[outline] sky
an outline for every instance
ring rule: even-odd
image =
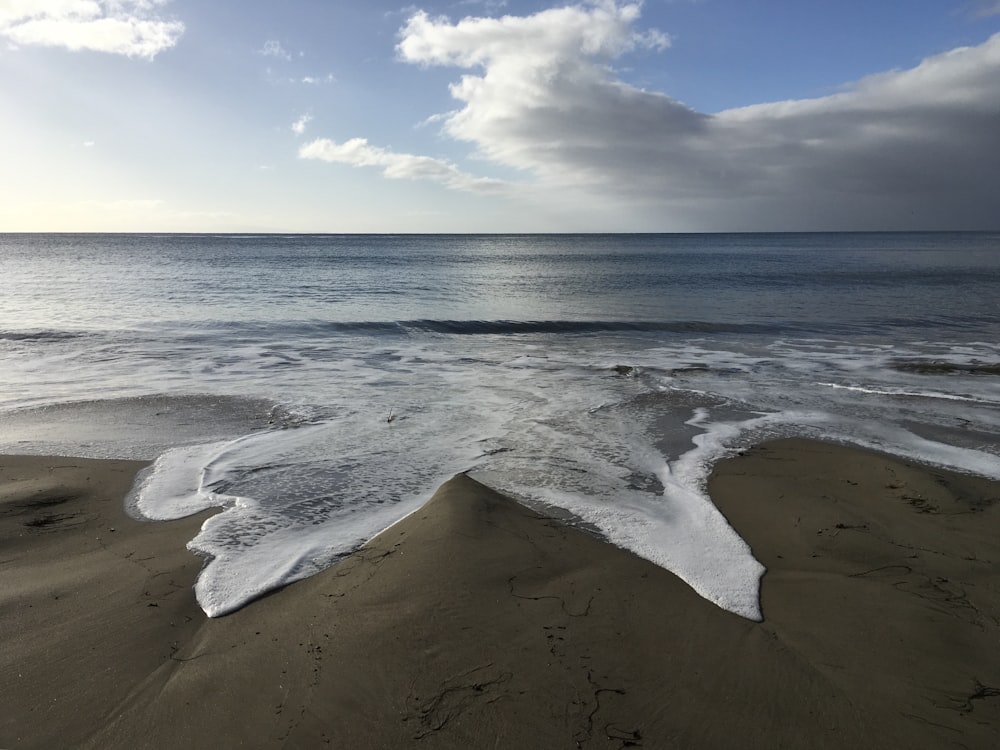
[[[0,231],[301,232],[624,232],[1000,229],[1000,0],[941,0],[804,2],[800,0],[583,0],[558,3],[523,0],[438,0],[409,5],[372,0],[0,0]]]

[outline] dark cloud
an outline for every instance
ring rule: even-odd
[[[440,116],[445,135],[470,144],[479,158],[532,175],[533,196],[569,189],[594,206],[609,205],[627,213],[638,228],[764,229],[996,228],[1000,220],[1000,34],[982,44],[929,58],[912,70],[888,72],[866,78],[833,95],[816,99],[762,104],[713,114],[700,113],[663,94],[639,89],[617,79],[609,62],[635,49],[663,50],[670,41],[661,32],[636,30],[640,5],[607,1],[554,9],[523,17],[469,18],[456,22],[416,13],[403,28],[398,49],[402,60],[421,65],[453,66],[467,71],[450,89],[460,108]],[[476,186],[466,175],[452,187]]]

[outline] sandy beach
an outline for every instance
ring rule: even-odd
[[[40,457],[0,457],[0,706],[0,748],[732,748],[986,748],[1000,745],[1000,484],[850,448],[798,439],[761,445],[718,465],[709,483],[710,495],[768,570],[762,584],[763,623],[748,621],[706,602],[672,574],[588,534],[538,514],[461,475],[446,483],[424,507],[324,573],[277,591],[228,616],[210,621],[198,607],[191,589],[202,563],[184,548],[206,516],[165,523],[142,523],[126,517],[121,505],[140,463]]]

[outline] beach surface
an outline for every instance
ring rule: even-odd
[[[121,506],[140,463],[40,457],[0,457],[0,706],[0,748],[627,748],[982,748],[1000,744],[1000,484],[859,450],[801,439],[766,443],[718,465],[708,485],[711,497],[767,568],[760,591],[764,622],[751,622],[709,604],[673,575],[588,533],[544,517],[461,475],[444,484],[427,504],[330,569],[264,597],[227,617],[207,619],[191,591],[202,562],[184,548],[207,515],[162,524],[128,519]]]

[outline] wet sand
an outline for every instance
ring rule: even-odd
[[[797,440],[766,444],[719,464],[710,482],[710,494],[768,569],[762,583],[763,624],[745,620],[705,602],[675,576],[590,535],[545,518],[462,476],[447,482],[425,506],[326,572],[265,597],[229,616],[209,621],[198,608],[191,589],[201,562],[183,548],[205,517],[154,525],[130,520],[120,506],[139,463],[0,456],[0,706],[0,748],[172,748],[555,748],[996,747],[1000,738],[1000,485],[852,449]]]

